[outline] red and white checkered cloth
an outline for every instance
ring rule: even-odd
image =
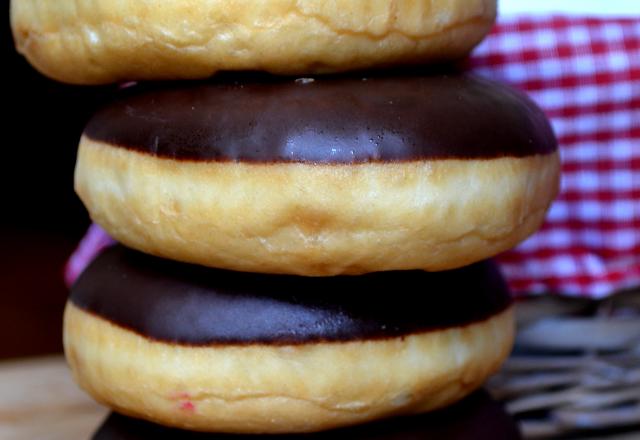
[[[527,91],[548,114],[559,138],[563,163],[562,193],[550,210],[547,221],[541,231],[499,259],[515,294],[551,292],[568,295],[601,298],[622,289],[640,285],[640,18],[586,18],[563,16],[518,16],[500,18],[492,34],[477,48],[469,62],[471,67],[483,76],[504,81]],[[100,228],[93,226],[67,266],[67,281],[71,283],[95,254],[111,242]]]
[[[470,62],[473,69],[482,75],[507,82],[526,91],[546,111],[558,136],[563,166],[562,191],[549,213],[543,228],[534,236],[500,258],[505,273],[515,293],[537,293],[546,292],[600,298],[622,289],[640,285],[640,14],[637,18],[603,19],[562,16],[517,16],[501,18],[493,32],[474,53]]]

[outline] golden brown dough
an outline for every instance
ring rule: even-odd
[[[41,72],[60,81],[81,84],[97,84],[126,80],[155,79],[205,78],[220,70],[261,70],[282,74],[323,73],[410,63],[422,63],[455,59],[464,56],[486,35],[494,21],[496,13],[496,0],[339,0],[333,1],[289,0],[73,0],[11,0],[11,21],[17,49]]]
[[[92,140],[84,136],[80,144],[75,180],[76,190],[94,220],[123,244],[153,255],[213,267],[252,272],[324,276],[404,269],[444,270],[465,266],[511,248],[539,228],[558,189],[560,167],[557,153],[522,157],[473,160],[430,160],[386,163],[338,164],[209,162],[182,161],[159,157]]]
[[[69,302],[65,313],[64,336],[66,356],[78,383],[96,399],[122,413],[167,425],[195,430],[252,433],[310,432],[363,422],[387,416],[422,412],[446,406],[467,395],[483,383],[486,378],[497,370],[510,351],[513,340],[513,316],[510,308],[487,320],[461,327],[378,340],[332,343],[315,343],[287,346],[253,345],[193,347],[153,341],[80,309]]]

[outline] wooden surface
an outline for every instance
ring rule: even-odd
[[[61,356],[0,362],[0,440],[85,440],[89,438],[107,414],[107,410],[95,403],[73,383],[70,373]]]

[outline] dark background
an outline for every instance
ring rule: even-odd
[[[92,113],[112,93],[112,87],[82,87],[59,84],[42,76],[15,51],[9,24],[9,3],[5,2],[2,19],[3,100],[5,117],[2,141],[3,165],[1,173],[2,211],[0,219],[0,358],[23,356],[61,351],[61,321],[67,291],[62,278],[64,263],[89,224],[86,212],[73,191],[73,172],[78,141],[85,123]]]

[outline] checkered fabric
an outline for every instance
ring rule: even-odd
[[[490,36],[477,48],[469,62],[473,70],[484,76],[507,82],[526,91],[548,114],[559,140],[563,169],[561,194],[553,205],[541,230],[514,250],[499,258],[513,291],[519,294],[548,292],[600,298],[622,289],[640,285],[640,18],[606,19],[560,16],[514,16],[501,19]]]
[[[519,295],[546,292],[600,298],[622,289],[640,285],[640,18],[586,18],[563,16],[531,16],[518,15],[501,18],[491,35],[479,46],[468,62],[470,67],[481,75],[509,83],[528,92],[550,117],[560,143],[563,166],[562,192],[550,211],[547,221],[539,232],[512,251],[500,256],[499,260],[514,292]],[[66,279],[70,284],[99,250],[111,241],[100,228],[93,226],[69,262]]]

